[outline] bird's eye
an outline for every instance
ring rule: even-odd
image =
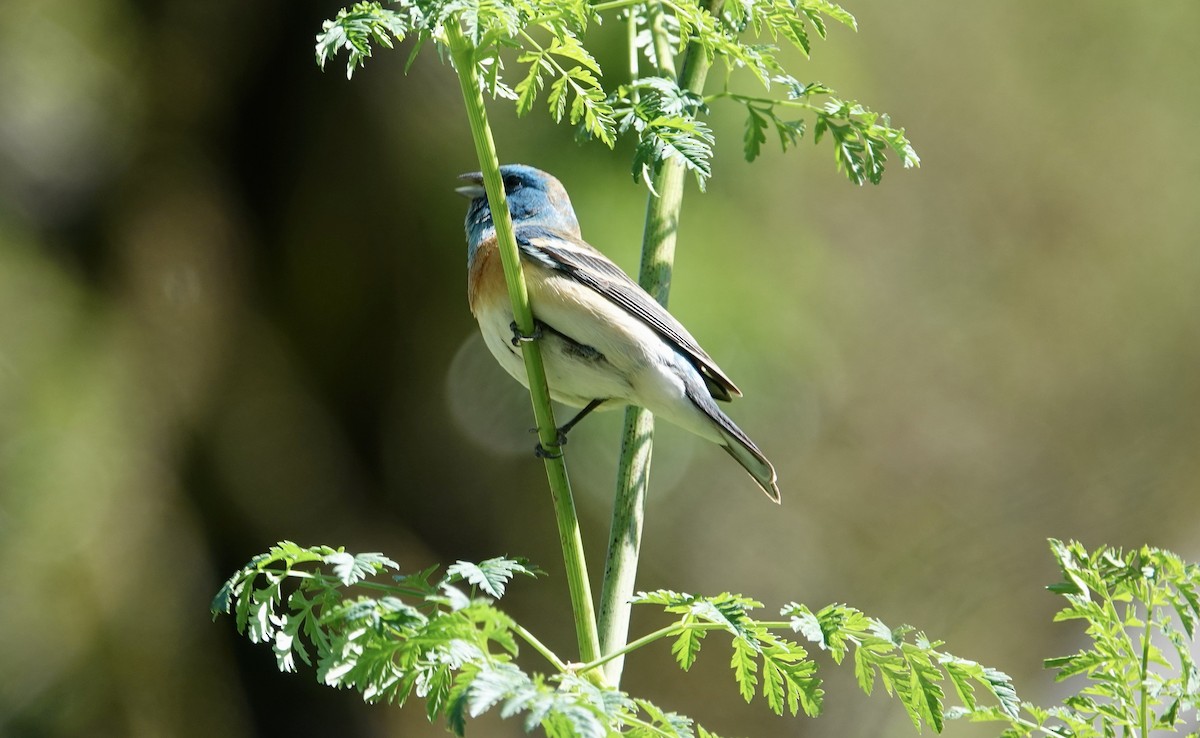
[[[518,177],[510,175],[503,180],[506,192],[511,192],[520,188],[521,184],[520,180]]]

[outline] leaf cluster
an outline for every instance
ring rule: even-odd
[[[855,18],[841,6],[826,0],[668,0],[653,4],[631,0],[589,3],[584,0],[397,0],[393,2],[358,2],[325,23],[316,40],[316,57],[320,66],[345,50],[348,77],[371,56],[374,43],[390,48],[407,37],[416,37],[409,65],[426,40],[446,47],[445,25],[457,23],[473,46],[479,79],[493,98],[512,99],[520,116],[529,113],[543,97],[553,120],[574,125],[580,138],[598,140],[611,148],[622,134],[636,138],[632,176],[649,182],[663,162],[674,159],[694,174],[702,188],[710,174],[716,138],[703,120],[710,101],[726,97],[746,107],[747,120],[742,149],[748,161],[760,156],[768,127],[777,130],[783,151],[793,148],[809,125],[796,114],[812,116],[813,141],[831,140],[837,165],[855,184],[880,182],[889,152],[899,157],[905,167],[918,166],[920,161],[902,129],[893,127],[888,117],[841,98],[822,83],[802,83],[786,72],[780,56],[786,46],[810,55],[813,37],[825,39],[830,21],[856,30]],[[649,58],[654,69],[647,76],[632,68],[627,82],[605,86],[602,68],[583,42],[588,27],[610,11],[620,11],[634,27],[634,44]],[[725,70],[725,89],[706,100],[658,71],[667,67],[657,57],[664,46],[650,30],[652,10],[671,51],[677,56],[694,45],[710,62],[721,61]],[[732,92],[731,80],[742,71],[771,94],[781,90],[783,95],[752,97]]]
[[[403,705],[414,696],[424,701],[429,720],[443,719],[454,734],[463,735],[468,721],[494,709],[504,718],[520,718],[527,732],[538,728],[552,738],[606,738],[623,735],[638,738],[718,738],[689,718],[603,684],[601,667],[614,653],[592,663],[568,665],[494,605],[516,575],[535,576],[541,572],[522,559],[496,558],[478,563],[459,561],[436,577],[438,566],[410,575],[393,574],[398,564],[379,553],[354,554],[327,546],[305,547],[283,541],[250,561],[223,585],[212,603],[213,614],[233,614],[238,630],[253,642],[271,646],[280,671],[296,672],[300,663],[313,667],[321,684],[360,691],[365,701]],[[824,695],[816,664],[803,646],[784,635],[798,633],[841,663],[851,648],[860,685],[870,695],[877,678],[902,702],[916,726],[943,727],[944,694],[939,684],[949,679],[961,703],[961,714],[990,713],[975,697],[978,685],[994,697],[1002,714],[1015,714],[1016,697],[1006,675],[937,650],[941,646],[906,628],[892,630],[852,608],[835,604],[816,612],[793,602],[780,611],[788,619],[768,622],[753,616],[763,603],[730,592],[708,597],[660,590],[636,595],[635,604],[660,606],[675,622],[631,643],[622,654],[670,637],[676,661],[686,671],[694,664],[709,631],[721,631],[731,637],[730,665],[739,693],[748,703],[760,695],[775,714],[818,716]],[[521,669],[515,662],[521,644],[530,646],[554,667],[549,674]]]
[[[852,650],[856,679],[861,689],[870,696],[878,678],[888,695],[894,695],[900,700],[915,728],[928,725],[938,732],[942,732],[946,718],[970,714],[983,710],[994,710],[1007,715],[1016,715],[1020,704],[1009,676],[997,670],[940,650],[943,644],[906,625],[893,629],[854,608],[838,604],[830,605],[815,613],[803,605],[792,603],[781,610],[796,631],[829,652],[835,662],[841,663]],[[942,683],[950,683],[961,705],[947,709]],[[979,686],[996,701],[992,707],[983,707],[975,691]]]
[[[648,593],[640,591],[634,599],[634,604],[658,604],[667,612],[682,615],[674,628],[678,631],[671,650],[680,666],[685,672],[694,664],[706,634],[714,627],[731,635],[732,650],[730,665],[741,696],[750,703],[757,693],[765,698],[770,709],[781,716],[785,710],[795,716],[802,707],[806,715],[815,716],[820,712],[823,694],[820,680],[816,675],[817,667],[803,647],[772,632],[767,624],[754,619],[750,613],[751,609],[763,607],[761,603],[742,596],[726,593],[713,597],[703,597],[663,590]]]
[[[662,605],[668,613],[679,614],[672,650],[680,667],[687,671],[695,661],[706,633],[714,628],[732,635],[731,666],[742,697],[749,703],[759,693],[776,714],[804,712],[815,717],[820,711],[824,694],[815,664],[802,646],[772,632],[786,628],[827,652],[838,665],[853,650],[855,672],[860,688],[869,696],[878,680],[889,696],[898,698],[918,731],[924,724],[941,733],[947,717],[978,713],[1016,715],[1020,704],[1008,675],[940,650],[942,645],[907,626],[893,629],[849,606],[834,604],[815,612],[800,603],[788,603],[779,613],[788,619],[779,623],[756,620],[749,612],[763,604],[741,596],[726,593],[715,597],[702,597],[661,590],[637,595],[634,603]],[[947,709],[942,684],[949,681],[961,705]],[[983,705],[976,694],[979,687],[994,699],[995,705]]]
[[[1147,736],[1156,731],[1174,731],[1190,723],[1192,738],[1200,736],[1200,672],[1195,661],[1197,625],[1200,620],[1200,566],[1189,564],[1171,552],[1146,546],[1129,552],[1104,546],[1089,552],[1081,543],[1049,540],[1063,579],[1047,588],[1065,598],[1068,604],[1054,616],[1056,622],[1081,621],[1092,645],[1073,654],[1047,659],[1044,666],[1057,672],[1056,681],[1077,684],[1080,688],[1060,705],[1048,709],[1024,702],[1020,718],[981,711],[970,717],[975,720],[999,720],[1011,724],[1002,734],[1007,738],[1040,735],[1103,738],[1118,736]]]
[[[686,169],[694,173],[702,190],[710,175],[715,137],[699,115],[707,112],[707,106],[702,97],[679,86],[674,79],[649,75],[619,87],[610,98],[616,118],[619,133],[633,132],[637,137],[632,169],[635,180],[645,181],[649,187],[663,162],[672,159],[680,161]]]
[[[366,702],[403,705],[414,696],[423,700],[429,720],[444,719],[450,731],[463,736],[468,721],[496,708],[503,718],[521,718],[527,732],[540,728],[549,738],[604,738],[621,734],[638,738],[718,738],[690,720],[601,684],[596,669],[587,674],[572,670],[494,605],[515,575],[536,576],[539,572],[522,559],[494,558],[480,563],[458,562],[434,579],[437,567],[382,583],[372,578],[399,568],[395,562],[378,553],[353,554],[326,546],[304,547],[285,541],[256,557],[226,581],[212,602],[212,614],[233,614],[238,630],[253,642],[271,645],[280,671],[295,672],[299,662],[316,669],[317,680],[328,686],[358,690]],[[539,651],[558,669],[555,674],[527,673],[514,663],[522,640]]]
[[[1082,622],[1092,645],[1075,653],[1045,660],[1060,681],[1082,685],[1060,705],[1048,708],[1019,700],[1007,674],[943,651],[942,644],[907,626],[892,628],[854,608],[836,603],[816,611],[793,601],[779,610],[785,621],[763,621],[754,615],[763,604],[739,594],[700,596],[664,590],[637,593],[635,604],[660,606],[674,622],[629,644],[624,654],[669,637],[679,667],[689,671],[710,631],[724,632],[731,640],[730,665],[739,693],[748,703],[760,695],[774,713],[818,715],[825,697],[815,663],[803,646],[779,634],[796,633],[840,664],[851,656],[857,683],[870,696],[878,684],[900,701],[916,729],[944,730],[946,719],[1004,722],[1003,737],[1110,738],[1176,730],[1191,723],[1191,738],[1200,737],[1200,672],[1194,653],[1200,616],[1200,567],[1161,549],[1146,547],[1127,552],[1106,547],[1090,551],[1077,542],[1050,541],[1063,580],[1048,587],[1068,601],[1055,620]],[[599,667],[615,653],[589,664],[568,665],[494,605],[516,575],[535,576],[541,572],[522,559],[496,558],[479,563],[457,562],[436,578],[437,567],[382,583],[378,578],[399,568],[395,562],[379,553],[353,554],[326,546],[306,548],[285,541],[251,560],[222,586],[212,604],[213,614],[233,614],[238,630],[255,643],[270,644],[281,671],[296,671],[300,662],[315,668],[318,680],[332,687],[356,689],[367,701],[403,704],[414,695],[423,700],[430,720],[441,719],[460,736],[468,720],[496,708],[504,718],[520,717],[528,731],[538,728],[553,738],[616,736],[702,738],[714,735],[688,718],[603,685]],[[523,641],[551,663],[553,673],[525,672],[513,662]],[[950,690],[959,704],[945,705]]]

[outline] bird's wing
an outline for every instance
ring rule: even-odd
[[[696,366],[714,398],[725,401],[741,395],[740,391],[700,346],[683,325],[617,266],[600,252],[583,241],[552,230],[530,225],[517,228],[515,233],[519,248],[526,257],[563,274],[595,291],[650,327]]]

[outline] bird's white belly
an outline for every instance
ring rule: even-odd
[[[589,345],[575,339],[576,343],[566,340],[550,330],[545,330],[539,341],[551,397],[556,401],[574,407],[583,407],[595,399],[613,399],[613,403],[604,407],[628,404],[632,390],[627,378],[629,367],[618,367],[608,362],[603,349],[592,347],[597,353],[595,357],[579,350],[579,344]],[[488,349],[504,369],[525,387],[530,386],[521,348],[512,344],[511,315],[500,311],[490,311],[488,315],[479,315],[481,331]]]
[[[551,396],[556,401],[572,407],[583,407],[595,399],[611,400],[598,409],[606,409],[626,405],[640,406],[684,429],[712,441],[721,442],[719,433],[686,395],[686,375],[693,374],[692,383],[703,391],[703,382],[696,370],[647,327],[638,322],[622,323],[565,320],[553,310],[542,310],[537,316],[547,327],[539,341]],[[529,385],[521,348],[512,344],[511,313],[494,309],[478,316],[485,343],[502,367],[525,387]],[[592,356],[580,351],[580,344],[594,349],[600,356]],[[565,323],[576,331],[569,334],[561,327]],[[554,317],[561,319],[558,326],[551,321]],[[566,340],[557,333],[569,335],[571,340]]]
[[[537,321],[547,326],[539,341],[552,399],[572,407],[583,407],[597,399],[610,400],[601,409],[630,404],[640,406],[701,437],[720,442],[720,435],[685,393],[690,384],[695,392],[707,392],[697,369],[646,324],[587,287],[560,275],[547,274],[545,279],[528,279],[531,307]],[[512,316],[507,302],[497,301],[476,314],[489,351],[512,377],[528,388],[528,379],[520,347],[512,345]]]

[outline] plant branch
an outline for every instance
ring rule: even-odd
[[[628,637],[631,597],[635,586],[652,452],[653,416],[644,409],[631,407],[626,411],[613,514],[600,605],[601,653],[614,656],[606,665],[605,673],[610,684],[619,685],[623,664],[623,649]],[[665,307],[668,301],[679,217],[686,171],[683,163],[673,157],[662,164],[654,183],[648,201],[639,277],[640,285]],[[702,92],[709,67],[708,55],[698,43],[692,43],[686,51],[679,82],[681,88],[698,93]],[[660,75],[675,77],[675,69],[660,6],[652,2],[650,20]],[[723,0],[707,0],[710,12],[719,13]]]
[[[689,623],[675,622],[638,638],[624,645],[619,649],[611,653],[607,653],[597,660],[581,665],[575,666],[573,670],[577,673],[583,673],[610,663],[654,642],[664,638],[676,635],[686,630],[708,631],[713,630],[729,631],[729,627],[722,623],[704,622],[693,622]],[[757,625],[770,630],[785,630],[793,632],[790,622],[782,621],[762,621]]]
[[[608,653],[596,660],[577,667],[575,671],[580,674],[611,663],[617,659],[621,659],[626,655],[658,640],[675,635],[687,629],[701,630],[724,629],[723,625],[712,623],[693,623],[687,624],[676,622],[652,632],[624,645],[613,653]]]
[[[550,396],[539,343],[525,340],[521,344],[540,445],[549,452],[544,460],[554,505],[570,593],[581,660],[588,661],[597,658],[600,653],[594,608],[577,516],[552,410]],[[534,322],[505,195],[494,142],[487,119],[483,95],[478,79],[474,47],[462,33],[455,18],[445,23],[447,41],[461,87],[484,184],[497,233],[497,239],[515,322],[519,330],[526,335],[534,334]]]
[[[591,10],[596,13],[601,13],[616,9],[631,7],[642,4],[645,0],[610,0],[606,2],[596,3],[591,6]]]
[[[510,626],[513,631],[524,640],[548,661],[557,670],[561,673],[569,671],[570,669],[569,665],[564,662],[552,651],[526,629],[514,621],[510,621]]]
[[[727,91],[723,91],[704,97],[705,102],[710,103],[720,99],[727,99],[744,104],[749,103],[759,103],[766,106],[771,106],[795,108],[819,112],[827,112],[823,106],[813,104],[802,99],[778,99],[749,95]]]
[[[1144,604],[1146,610],[1142,638],[1142,649],[1140,662],[1139,685],[1139,724],[1141,736],[1148,736],[1150,724],[1149,715],[1150,702],[1149,689],[1149,676],[1152,629],[1154,618],[1154,593],[1151,591],[1146,593]]]

